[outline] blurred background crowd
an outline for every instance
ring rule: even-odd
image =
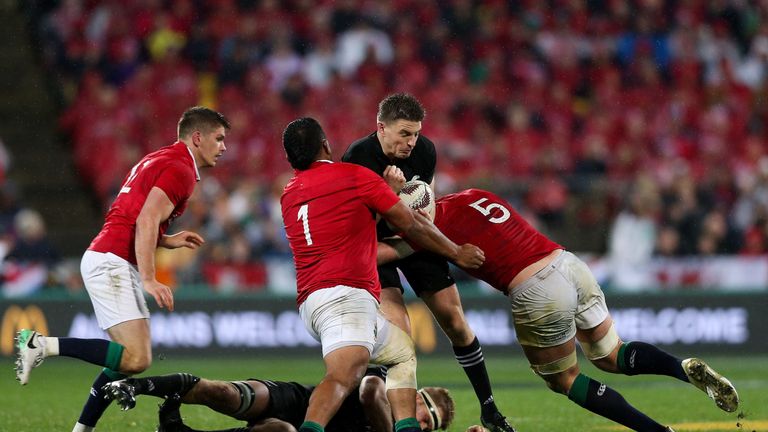
[[[130,168],[145,153],[174,142],[177,117],[187,107],[201,103],[226,113],[233,125],[226,141],[228,150],[215,169],[204,172],[189,210],[174,226],[199,231],[208,241],[201,253],[162,253],[159,262],[167,281],[177,284],[203,284],[222,291],[270,288],[290,293],[293,288],[291,261],[280,218],[279,195],[291,172],[279,143],[283,127],[296,116],[314,116],[324,125],[338,159],[351,142],[374,131],[377,102],[391,92],[410,92],[428,109],[422,132],[437,144],[437,196],[469,187],[481,187],[500,193],[534,224],[568,249],[630,266],[659,257],[765,257],[768,241],[768,2],[753,0],[526,0],[392,0],[210,0],[28,0],[21,3],[40,62],[62,103],[58,126],[81,179],[105,211]],[[17,206],[12,185],[4,182],[0,219],[6,286],[13,277],[14,263],[34,262],[51,271],[61,259],[45,235],[45,223],[34,210]],[[50,272],[46,279],[77,289],[77,270]],[[0,168],[6,168],[11,158],[0,150]]]

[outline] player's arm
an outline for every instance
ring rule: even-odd
[[[189,231],[181,231],[172,235],[163,235],[159,240],[158,246],[169,249],[175,249],[181,247],[185,247],[191,249],[196,249],[204,243],[203,237],[196,233]]]
[[[390,405],[386,395],[386,388],[384,380],[377,376],[367,376],[362,379],[359,389],[359,399],[365,413],[366,417],[376,432],[389,432],[394,430],[393,419]]]
[[[398,201],[395,205],[381,215],[404,236],[408,238],[420,247],[444,256],[463,268],[478,268],[485,260],[483,251],[471,244],[457,245],[442,234],[427,217],[410,209],[402,201]]]
[[[377,245],[377,265],[381,265],[404,258],[414,253],[414,249],[403,239],[396,236],[379,241]]]
[[[169,287],[156,280],[155,254],[158,243],[158,232],[160,224],[169,218],[175,206],[163,190],[158,187],[152,187],[136,220],[135,247],[135,252],[138,268],[144,289],[155,298],[158,305],[162,308],[166,307],[172,311],[174,303],[172,292]]]

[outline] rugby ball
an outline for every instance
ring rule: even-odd
[[[399,194],[400,199],[409,207],[416,210],[420,209],[426,211],[432,220],[434,219],[435,211],[435,198],[434,193],[428,184],[420,180],[412,180],[405,183]]]

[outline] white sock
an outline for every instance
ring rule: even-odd
[[[42,337],[42,343],[44,348],[43,352],[45,357],[54,356],[59,356],[59,341],[58,337]]]
[[[74,427],[72,431],[73,432],[90,432],[94,431],[94,427],[84,425],[78,422]]]

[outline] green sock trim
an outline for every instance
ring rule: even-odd
[[[410,428],[414,428],[420,429],[419,422],[413,417],[409,418],[405,418],[400,420],[395,423],[395,432],[398,432],[403,429]]]
[[[627,343],[625,342],[623,343],[622,343],[619,349],[617,356],[617,366],[618,368],[621,372],[626,374],[626,370],[627,370],[625,362],[625,358],[624,354],[627,347]]]
[[[105,367],[114,371],[119,371],[122,355],[124,350],[124,346],[115,342],[110,341],[107,352],[105,363]]]
[[[113,381],[118,380],[120,380],[127,377],[127,375],[121,373],[107,368],[104,368],[102,372]]]
[[[302,430],[307,431],[324,432],[324,428],[320,424],[310,421],[304,421],[300,427],[299,429]]]
[[[573,383],[570,390],[568,395],[569,399],[573,401],[579,405],[583,407],[585,405],[587,396],[589,381],[590,383],[590,378],[580,373],[576,378]]]

